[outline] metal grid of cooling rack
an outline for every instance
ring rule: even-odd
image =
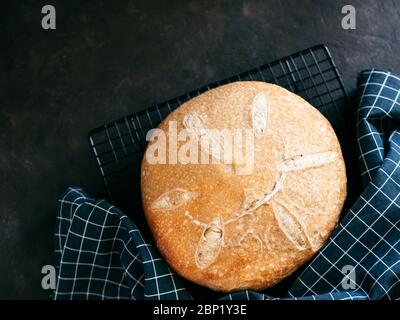
[[[252,80],[263,81],[277,84],[301,96],[319,110],[332,124],[337,134],[343,150],[347,168],[349,185],[347,189],[352,190],[352,175],[358,172],[354,166],[357,162],[355,143],[353,131],[352,111],[349,107],[349,99],[336,66],[327,47],[323,45],[318,45],[267,64],[203,87],[186,94],[104,125],[91,131],[89,135],[89,141],[102,176],[111,202],[132,216],[137,218],[142,209],[140,194],[140,165],[146,145],[146,132],[155,127],[173,110],[186,101],[210,89],[226,83],[242,80]],[[351,192],[348,192],[348,202],[352,202]]]

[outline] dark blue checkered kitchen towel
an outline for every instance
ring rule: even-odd
[[[322,249],[293,283],[283,299],[400,299],[400,131],[400,77],[385,71],[369,70],[361,73],[359,85],[360,90],[357,121],[359,161],[364,190],[351,209],[344,217]],[[184,286],[183,281],[173,273],[152,244],[145,240],[133,222],[122,212],[105,201],[92,199],[80,188],[69,188],[60,202],[55,238],[58,273],[57,287],[54,293],[55,299],[189,299],[193,296]],[[276,299],[261,292],[243,291],[224,296],[225,299]]]

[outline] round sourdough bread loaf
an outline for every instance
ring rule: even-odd
[[[183,104],[166,118],[149,136],[150,141],[141,166],[141,186],[144,211],[158,249],[173,269],[183,277],[201,285],[220,291],[228,292],[243,289],[261,289],[270,287],[289,275],[314,255],[325,242],[336,224],[346,196],[346,173],[340,146],[331,125],[314,107],[298,96],[278,86],[262,82],[248,81],[229,84],[210,90]]]

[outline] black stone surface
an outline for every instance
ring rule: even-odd
[[[77,184],[96,196],[102,196],[103,185],[87,142],[87,131],[104,123],[231,75],[319,43],[328,44],[349,92],[355,89],[357,73],[365,68],[378,67],[400,72],[400,5],[399,1],[351,0],[357,11],[357,30],[343,30],[341,26],[341,9],[348,1],[305,0],[257,1],[48,1],[25,1],[0,1],[0,31],[2,42],[0,65],[0,298],[47,298],[49,293],[41,288],[41,266],[53,263],[53,231],[58,196],[69,186]],[[44,4],[53,4],[57,11],[57,29],[44,31],[41,27],[41,9]]]

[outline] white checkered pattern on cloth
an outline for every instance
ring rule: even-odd
[[[400,78],[386,71],[369,70],[361,73],[359,84],[360,89],[357,124],[360,172],[363,182],[364,190],[351,209],[343,218],[323,248],[293,283],[283,299],[400,299],[400,131]],[[56,229],[56,255],[58,270],[57,288],[54,293],[54,299],[192,299],[191,295],[180,278],[172,272],[151,243],[145,239],[132,221],[119,210],[105,201],[90,199],[80,188],[69,188],[61,200]],[[223,296],[222,299],[279,299],[260,292],[243,291]],[[343,289],[342,282],[344,278],[343,267],[350,265],[355,268],[354,289]]]

